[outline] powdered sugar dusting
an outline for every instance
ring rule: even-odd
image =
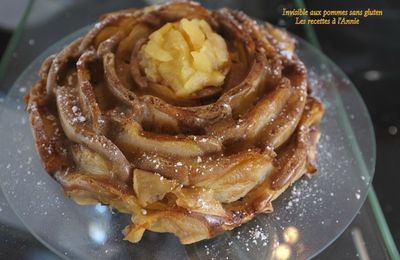
[[[197,248],[195,249],[204,252],[204,257],[208,259],[237,259],[238,250],[245,250],[247,254],[252,255],[259,255],[260,253],[268,251],[268,247],[270,244],[270,233],[264,225],[258,224],[259,222],[257,220],[257,224],[249,226],[250,225],[244,225],[241,227],[232,231],[230,235],[223,235],[223,237],[219,239],[217,238],[211,243],[203,243],[203,245],[193,245]],[[224,244],[224,250],[220,250]],[[198,243],[202,244],[202,242]]]

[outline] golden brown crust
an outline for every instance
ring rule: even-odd
[[[258,25],[242,12],[225,9],[210,11],[193,2],[182,1],[140,9],[125,10],[104,15],[91,31],[45,61],[40,71],[40,80],[34,85],[26,98],[29,116],[36,147],[46,170],[63,186],[66,195],[83,204],[100,202],[132,215],[132,224],[124,229],[125,239],[134,242],[139,241],[145,230],[175,233],[184,244],[210,238],[247,222],[258,214],[272,212],[272,202],[294,182],[305,174],[315,172],[316,145],[320,136],[319,125],[324,112],[323,105],[308,92],[306,69],[294,52],[295,42],[286,32],[268,25]],[[201,90],[186,99],[178,98],[168,91],[159,91],[163,86],[149,84],[137,60],[138,50],[150,33],[167,23],[178,21],[183,18],[205,19],[226,41],[230,57],[229,71],[222,87],[219,91]]]

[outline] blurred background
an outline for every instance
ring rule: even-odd
[[[380,9],[384,12],[383,16],[371,17],[362,20],[360,25],[335,26],[331,25],[315,26],[315,32],[323,52],[345,71],[358,89],[366,104],[370,113],[375,131],[377,143],[377,161],[373,185],[396,244],[400,247],[400,191],[399,187],[400,180],[399,167],[400,153],[400,1],[394,0],[379,1],[320,0],[304,2],[309,9]],[[22,38],[25,48],[16,53],[8,52],[12,55],[21,55],[25,58],[6,71],[20,71],[52,43],[46,41],[46,35],[52,34],[52,39],[59,39],[87,24],[94,23],[93,18],[102,13],[127,7],[127,1],[84,0],[39,0],[35,1],[23,0],[0,0],[0,57],[4,54],[9,42],[20,40],[18,35],[13,34],[24,19],[24,15],[39,2],[45,8],[31,12],[33,16],[29,16],[29,34]],[[3,199],[0,203],[0,256],[35,259],[52,259],[56,257],[36,241],[17,221]],[[235,6],[252,16],[286,28],[291,32],[304,37],[304,28],[294,24],[292,18],[281,16],[282,8],[295,8],[298,1],[282,1],[274,0],[265,5],[263,1],[237,1],[219,0],[218,6],[235,2]],[[0,93],[5,94],[14,82],[9,82],[1,75]],[[161,1],[131,1],[133,5],[151,4]],[[216,1],[204,1],[209,8],[214,5]],[[55,21],[61,25],[56,27],[46,26]],[[2,57],[9,60],[13,57]]]

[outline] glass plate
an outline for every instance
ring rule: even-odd
[[[315,93],[325,104],[326,112],[321,125],[322,135],[318,147],[318,173],[311,179],[304,177],[296,183],[274,202],[274,213],[267,215],[262,215],[245,225],[210,240],[186,246],[181,245],[174,235],[146,232],[140,243],[132,244],[123,240],[122,228],[130,222],[129,216],[112,211],[102,205],[90,206],[80,206],[64,196],[59,184],[44,171],[36,153],[22,98],[33,83],[38,79],[37,72],[44,58],[57,51],[77,37],[85,33],[89,27],[85,27],[60,41],[46,51],[32,63],[18,79],[1,105],[0,126],[1,139],[0,144],[2,151],[0,155],[1,187],[11,207],[30,231],[44,244],[60,256],[65,258],[82,259],[214,259],[288,259],[292,258],[305,259],[316,255],[338,237],[350,223],[364,202],[373,176],[375,164],[375,140],[373,130],[367,109],[354,86],[339,68],[321,53],[299,38],[297,52],[307,67],[310,81]]]

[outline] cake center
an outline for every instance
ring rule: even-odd
[[[204,20],[194,19],[191,20],[183,19],[178,22],[172,23],[168,23],[150,35],[148,41],[141,49],[138,56],[140,65],[144,72],[148,80],[171,88],[178,97],[186,97],[206,87],[220,87],[223,83],[226,75],[229,69],[229,55],[225,41],[220,35],[214,32],[208,23]]]

